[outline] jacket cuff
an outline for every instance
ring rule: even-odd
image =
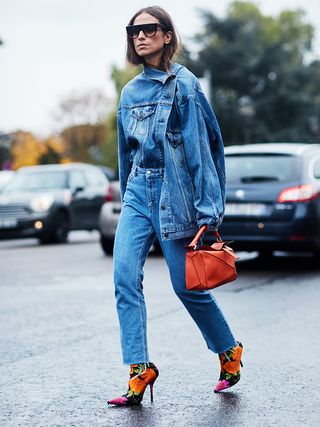
[[[211,219],[202,219],[198,221],[197,222],[199,228],[204,225],[207,225],[207,231],[213,231],[217,230],[221,222],[219,219],[215,219],[209,218]]]

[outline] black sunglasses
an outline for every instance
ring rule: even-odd
[[[150,24],[132,25],[128,25],[126,28],[127,34],[130,39],[136,39],[139,35],[141,30],[147,37],[153,37],[156,35],[158,28],[165,29],[160,24],[156,23],[152,23]]]

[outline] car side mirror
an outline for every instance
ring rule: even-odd
[[[80,192],[84,191],[84,187],[79,186],[77,187],[74,189],[73,188],[73,193],[74,195]]]

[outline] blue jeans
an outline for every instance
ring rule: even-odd
[[[236,341],[216,301],[210,292],[189,291],[185,287],[185,247],[190,241],[191,237],[175,240],[161,241],[159,219],[159,205],[160,195],[163,179],[163,169],[145,169],[134,166],[129,176],[116,234],[114,248],[114,272],[115,292],[120,328],[121,345],[124,364],[143,363],[150,362],[147,341],[147,317],[142,283],[144,274],[143,269],[148,252],[156,236],[158,238],[169,269],[171,281],[175,292],[199,328],[206,342],[209,349],[216,353],[222,353],[236,345]]]

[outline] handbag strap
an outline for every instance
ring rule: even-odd
[[[188,249],[194,250],[199,240],[202,235],[207,229],[207,225],[205,224],[202,226],[201,226],[194,238],[188,246],[185,247]],[[213,233],[216,238],[218,242],[222,242],[222,239],[218,231],[216,230],[215,229]]]

